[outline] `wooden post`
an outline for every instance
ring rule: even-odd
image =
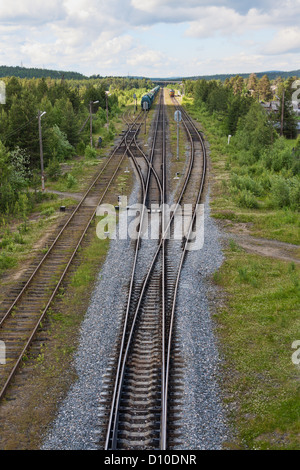
[[[285,95],[285,91],[283,88],[282,102],[281,119],[281,128],[280,135],[283,136],[283,132],[284,118],[284,109]]]
[[[43,154],[42,137],[41,118],[42,113],[39,110],[38,115],[39,134],[40,153],[41,167],[41,173],[42,187],[42,191],[46,190],[45,189],[44,176],[44,167]]]

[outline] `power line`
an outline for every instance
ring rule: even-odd
[[[36,119],[36,116],[29,121],[13,131],[5,135],[4,136],[5,139],[10,137],[12,135],[18,132],[24,128]]]

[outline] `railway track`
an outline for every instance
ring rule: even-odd
[[[196,208],[202,194],[206,169],[206,154],[203,139],[186,112],[182,109],[184,126],[190,141],[190,156],[181,191],[170,220],[167,221],[164,204],[167,200],[166,177],[166,122],[164,101],[161,94],[157,113],[155,119],[155,127],[152,147],[147,162],[147,173],[142,180],[144,186],[143,190],[144,210],[141,216],[140,230],[136,246],[128,297],[118,349],[112,368],[114,373],[107,381],[107,388],[103,402],[102,424],[106,434],[99,443],[105,449],[165,449],[175,444],[178,436],[176,423],[180,406],[180,355],[174,339],[174,330],[177,292],[182,268],[197,214]],[[160,235],[147,271],[141,280],[136,273],[138,258],[143,256],[142,228],[144,219],[154,205],[161,205],[159,229]],[[166,236],[174,230],[174,218],[183,202],[192,203],[190,224],[187,229],[185,244]]]
[[[130,147],[140,128],[139,115],[128,127],[118,145],[114,150],[101,170],[89,187],[83,197],[60,230],[45,254],[19,292],[10,296],[2,303],[0,311],[0,339],[5,343],[7,360],[5,365],[0,366],[0,400],[4,397],[21,363],[24,356],[28,351],[37,332],[68,271],[96,213],[98,205],[102,203],[108,190],[118,173],[126,155],[130,152]]]

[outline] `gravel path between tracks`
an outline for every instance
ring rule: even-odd
[[[217,340],[212,316],[215,312],[215,306],[218,301],[217,287],[210,282],[210,277],[221,265],[224,259],[221,246],[221,241],[223,237],[210,213],[209,202],[209,195],[207,195],[204,207],[205,211],[204,226],[204,244],[202,249],[198,251],[191,251],[187,254],[181,275],[176,307],[177,327],[177,338],[181,344],[185,363],[184,372],[184,393],[182,417],[182,435],[180,439],[183,443],[177,447],[182,450],[221,450],[225,442],[230,440],[230,431],[227,419],[227,411],[222,399],[222,392],[220,388],[220,372],[221,358],[218,351]]]
[[[222,402],[218,381],[220,359],[214,334],[214,326],[211,317],[213,312],[208,297],[214,298],[216,289],[206,278],[222,265],[223,258],[221,247],[221,234],[209,213],[209,196],[205,204],[205,241],[203,250],[188,253],[182,273],[177,306],[178,315],[177,336],[183,347],[183,355],[186,362],[184,377],[184,406],[182,416],[182,444],[177,449],[221,449],[223,443],[229,439],[229,429],[226,422],[226,410]],[[85,319],[82,325],[80,345],[75,358],[75,364],[78,375],[78,379],[73,385],[61,405],[56,418],[44,441],[43,450],[88,450],[97,449],[99,400],[103,384],[103,376],[109,364],[109,356],[119,332],[117,327],[126,299],[126,290],[133,260],[133,252],[129,241],[112,242],[107,258],[100,272]],[[153,242],[144,242],[143,248],[148,254],[139,265],[139,270],[144,271],[153,252]],[[137,200],[137,184],[128,202]]]

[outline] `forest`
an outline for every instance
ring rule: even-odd
[[[110,119],[119,114],[128,101],[132,101],[132,96],[136,88],[141,93],[152,87],[152,82],[146,80],[115,78],[80,80],[73,80],[45,78],[23,79],[15,77],[1,78],[5,84],[6,92],[6,103],[0,105],[1,110],[0,131],[0,212],[3,216],[20,215],[28,212],[34,203],[34,198],[39,197],[38,192],[31,190],[40,187],[41,175],[40,146],[38,118],[39,113],[44,113],[40,119],[41,125],[43,161],[47,178],[54,178],[59,176],[59,164],[75,155],[93,155],[94,149],[90,149],[90,138],[89,119],[91,110],[93,118],[93,133],[103,127],[103,143],[114,139],[114,129],[113,125],[106,129],[107,112]],[[93,104],[90,109],[90,102],[98,102]]]
[[[133,92],[138,89],[140,94],[153,87],[153,83],[146,79],[114,77],[73,80],[46,78],[31,78],[3,77],[6,88],[6,103],[1,105],[0,136],[0,215],[7,216],[23,214],[30,210],[38,193],[32,189],[39,187],[41,170],[38,113],[44,113],[40,120],[41,124],[43,155],[46,177],[51,178],[59,177],[60,164],[75,155],[93,154],[90,144],[89,117],[92,110],[94,132],[102,128],[104,143],[114,139],[114,127],[105,128],[108,110],[109,119],[121,113],[125,105],[132,100]],[[231,177],[244,205],[257,205],[257,197],[265,191],[276,193],[281,199],[280,204],[298,208],[300,195],[299,182],[299,138],[296,142],[298,118],[291,107],[292,87],[296,77],[271,81],[265,74],[261,79],[252,73],[248,79],[236,76],[222,82],[218,80],[185,80],[181,88],[187,97],[192,96],[196,107],[204,109],[218,124],[218,131],[224,136],[232,136],[232,142],[236,151],[234,157],[242,169]],[[276,100],[278,96],[278,110],[269,114],[260,104],[264,101]],[[245,164],[252,174],[245,176]],[[97,102],[90,110],[90,102]],[[283,125],[281,130],[280,122],[283,116]],[[291,148],[288,141],[295,142]]]
[[[297,129],[299,118],[292,105],[292,97],[295,90],[295,84],[297,77],[290,77],[285,80],[281,78],[272,81],[265,75],[260,79],[252,73],[247,81],[240,76],[236,76],[223,82],[201,80],[184,82],[184,89],[187,97],[193,97],[193,110],[199,113],[201,122],[211,121],[215,138],[223,139],[222,150],[228,156],[226,166],[230,176],[229,182],[224,181],[223,190],[228,192],[238,206],[251,209],[288,209],[296,212],[300,210],[300,141]],[[265,102],[278,104],[274,109],[263,106]]]

